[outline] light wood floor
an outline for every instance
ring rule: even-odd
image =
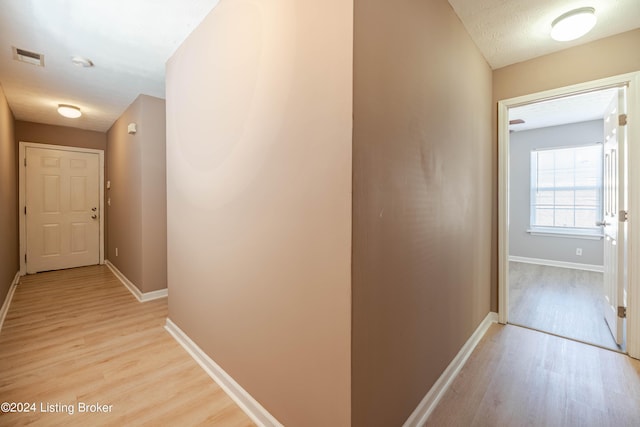
[[[640,361],[619,353],[512,325],[492,325],[428,420],[426,426],[495,427],[541,426],[630,427],[640,426]]]
[[[520,325],[617,350],[624,350],[624,346],[618,348],[604,319],[603,274],[596,272],[515,262],[509,262],[509,323]]]
[[[196,426],[253,426],[252,422],[223,391],[172,338],[163,328],[167,313],[167,299],[139,303],[104,265],[24,276],[18,285],[0,336],[0,402],[27,402],[36,404],[37,412],[28,414],[0,413],[0,425],[85,426],[111,425],[116,426]],[[79,403],[112,405],[110,413],[78,413]],[[41,403],[46,410],[49,403],[64,411],[41,413]],[[67,409],[70,405],[74,408],[73,416]]]

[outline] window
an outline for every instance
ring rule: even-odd
[[[535,150],[531,152],[531,231],[562,232],[572,234],[600,234],[600,228],[594,224],[601,219],[602,205],[602,144],[593,145]]]

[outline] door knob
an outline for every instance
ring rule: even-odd
[[[95,214],[94,214],[90,217],[93,219],[97,219],[97,215]]]
[[[611,224],[605,221],[607,220],[602,220],[604,221],[598,221],[596,222],[596,226],[601,226],[605,227]]]

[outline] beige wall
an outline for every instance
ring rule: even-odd
[[[114,265],[135,285],[141,290],[142,284],[142,228],[141,161],[141,145],[139,136],[127,134],[128,123],[135,122],[141,117],[141,103],[138,99],[132,103],[112,126],[107,133],[108,148],[107,155],[108,174],[107,179],[110,183],[110,189],[106,190],[106,196],[110,203],[107,207],[108,231],[108,246],[105,257]],[[117,247],[119,256],[114,253]]]
[[[603,78],[640,70],[640,29],[631,31],[540,57],[534,59],[498,69],[493,71],[493,98],[495,102],[500,100]]]
[[[636,71],[640,71],[640,29],[631,31],[512,65],[493,71],[493,90],[492,127],[493,151],[497,157],[497,101],[599,79]],[[492,281],[493,285],[491,293],[492,310],[497,311],[498,300],[497,277],[497,190],[497,162],[493,163],[493,202],[495,209],[492,225],[493,232],[492,259]]]
[[[166,189],[166,104],[164,99],[141,95],[142,111],[139,134],[142,146],[141,178],[142,198],[141,214],[142,220],[141,228],[142,234],[142,259],[143,291],[147,292],[167,288],[167,222]]]
[[[350,243],[351,227],[352,4],[341,0],[313,1],[222,0],[170,59],[167,66],[167,145],[169,313],[171,319],[228,373],[282,423],[289,426],[347,426],[350,422]]]
[[[142,293],[166,288],[166,183],[165,104],[163,100],[141,94],[127,109],[107,132],[108,148],[107,152],[108,176],[111,186],[106,196],[110,201],[108,208],[108,244],[107,257]],[[128,123],[137,123],[137,134],[128,134]],[[114,253],[118,247],[118,256]]]
[[[18,209],[16,160],[18,156],[14,139],[14,118],[5,97],[2,87],[0,85],[0,307],[4,301],[10,286],[19,268],[18,222],[17,217]]]
[[[491,70],[446,0],[418,1],[355,0],[353,184],[353,252],[352,425],[356,427],[399,426],[406,420],[490,310],[491,215],[492,211],[491,170],[495,155],[491,142]]]
[[[103,132],[99,132],[61,126],[36,123],[17,120],[15,126],[15,136],[16,142],[31,142],[93,149],[102,150],[106,150],[107,144],[106,134]]]

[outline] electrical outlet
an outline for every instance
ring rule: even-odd
[[[578,256],[582,256],[582,248],[577,248],[576,251],[576,255]]]

